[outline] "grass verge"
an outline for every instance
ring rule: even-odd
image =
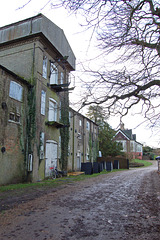
[[[0,192],[11,191],[21,189],[31,188],[38,187],[50,187],[54,186],[55,187],[64,184],[72,182],[81,181],[82,181],[89,178],[93,178],[103,174],[108,174],[114,172],[123,171],[128,169],[118,169],[114,170],[116,169],[112,170],[114,171],[108,172],[105,170],[100,173],[92,174],[93,175],[88,175],[82,174],[84,175],[72,176],[59,178],[52,180],[52,179],[41,181],[43,182],[29,183],[24,183],[14,184],[2,186],[0,186]]]
[[[137,163],[145,165],[141,167],[147,167],[151,165],[152,165],[152,163],[144,160],[134,159],[130,162],[133,163]]]

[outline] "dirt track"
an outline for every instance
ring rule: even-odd
[[[45,195],[40,194],[41,196],[32,200],[28,200],[24,203],[22,203],[12,209],[6,211],[0,215],[0,240],[17,239],[30,240],[34,239],[43,240],[75,240],[79,239],[96,240],[109,240],[113,239],[117,240],[122,239],[131,240],[160,240],[160,176],[157,172],[157,165],[151,167],[108,174],[80,182],[67,184],[62,186],[58,189],[46,190]],[[24,202],[25,197],[22,196]]]

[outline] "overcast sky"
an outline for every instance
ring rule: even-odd
[[[0,13],[0,27],[36,15],[41,12],[58,26],[63,29],[66,36],[76,57],[77,65],[79,62],[94,58],[98,54],[98,50],[92,47],[96,44],[93,38],[90,43],[91,31],[86,31],[78,24],[82,21],[80,17],[77,19],[76,15],[71,15],[67,13],[65,9],[51,9],[50,5],[49,5],[43,9],[45,1],[46,3],[49,0],[32,0],[28,5],[23,8],[17,9],[21,7],[28,1],[26,0],[5,0],[1,2]],[[133,133],[137,134],[137,141],[155,147],[159,147],[160,133],[157,133],[157,129],[154,133],[148,128],[143,125],[137,128],[136,127],[143,119],[139,115],[134,116],[134,112],[133,110],[129,117],[124,118],[125,127],[129,129],[133,129]],[[112,127],[115,128],[119,125],[119,117],[114,117],[109,122]],[[76,94],[78,93],[80,94],[83,89],[79,87],[79,81],[80,80],[76,79]],[[74,92],[69,97],[73,99],[75,96]]]

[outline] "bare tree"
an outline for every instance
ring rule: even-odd
[[[122,117],[127,114],[133,106],[140,104],[141,108],[140,112],[143,113],[146,119],[150,120],[152,125],[158,122],[160,117],[159,108],[160,107],[159,100],[160,93],[159,89],[160,85],[160,4],[159,0],[74,0],[53,0],[47,1],[45,3],[50,4],[52,8],[62,6],[77,14],[80,13],[86,20],[84,25],[88,28],[93,28],[93,33],[96,34],[99,41],[98,45],[105,60],[114,56],[114,65],[110,70],[107,64],[104,64],[100,69],[84,68],[86,74],[90,74],[90,82],[87,76],[83,83],[86,87],[85,95],[82,103],[82,107],[87,105],[94,104],[102,105],[109,115],[120,113]]]
[[[160,94],[159,88],[160,86],[160,4],[158,0],[101,0],[103,1],[95,0],[90,1],[88,0],[62,0],[58,3],[75,12],[75,13],[82,13],[86,20],[86,26],[89,28],[93,27],[93,30],[97,35],[99,42],[99,48],[101,49],[103,56],[110,58],[111,54],[114,54],[114,69],[112,66],[112,70],[108,70],[106,65],[99,70],[85,69],[86,73],[90,73],[92,77],[92,81],[84,83],[86,84],[85,98],[82,105],[98,104],[103,106],[109,114],[115,114],[119,113],[123,116],[127,114],[130,109],[137,104],[141,104],[141,112],[143,112],[146,118],[150,120],[153,125],[158,121],[160,116],[159,111],[160,104],[158,102]]]

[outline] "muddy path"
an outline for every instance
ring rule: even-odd
[[[37,197],[24,202],[0,214],[0,240],[17,239],[21,239],[26,240],[30,239],[47,240],[74,240],[78,239],[97,240],[126,239],[141,240],[145,239],[152,240],[160,240],[160,176],[157,172],[157,165],[151,167],[108,174],[80,182],[69,183],[56,189],[50,189]]]

